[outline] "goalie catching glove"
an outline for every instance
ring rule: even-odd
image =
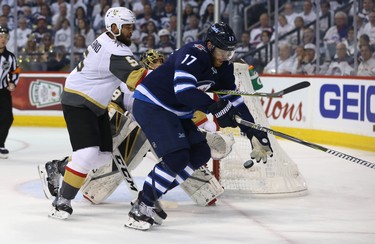
[[[264,164],[267,163],[267,156],[272,157],[273,155],[273,150],[270,143],[269,138],[268,138],[266,133],[258,131],[257,131],[253,134],[254,131],[250,130],[246,133],[246,134],[250,141],[253,149],[250,155],[251,159],[255,159],[258,164],[262,160]]]
[[[213,115],[217,120],[218,123],[221,128],[230,127],[234,128],[238,126],[238,124],[235,119],[235,115],[239,115],[239,113],[235,107],[234,107],[230,101],[224,100],[218,100],[220,101],[214,103],[208,107],[208,111],[213,114]]]

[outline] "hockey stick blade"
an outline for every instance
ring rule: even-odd
[[[244,120],[240,117],[239,116],[235,116],[237,123],[255,129],[289,140],[312,148],[318,150],[325,152],[330,154],[347,160],[356,163],[370,168],[375,169],[375,163],[372,163],[355,157],[335,150],[324,147],[320,145],[305,141],[289,135],[276,131],[248,121]]]
[[[225,95],[225,94],[229,95],[248,96],[268,97],[280,97],[284,95],[307,87],[311,85],[310,84],[308,81],[302,81],[302,82],[295,84],[280,91],[272,93],[268,93],[258,92],[250,93],[242,91],[230,90],[225,90],[211,91],[216,94],[220,94]]]

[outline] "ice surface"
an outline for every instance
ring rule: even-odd
[[[296,163],[307,182],[309,194],[301,197],[264,199],[245,196],[222,196],[214,207],[198,207],[178,188],[168,193],[163,200],[178,201],[178,207],[167,209],[168,217],[162,226],[155,227],[145,232],[125,228],[124,223],[130,208],[131,197],[123,183],[103,205],[92,205],[79,195],[73,202],[74,213],[69,219],[64,221],[51,219],[47,217],[52,201],[45,198],[38,178],[37,165],[53,159],[58,159],[70,154],[70,146],[66,129],[30,127],[12,127],[6,145],[10,152],[10,159],[0,159],[0,177],[1,181],[0,192],[0,243],[8,244],[17,243],[65,243],[93,244],[98,243],[156,244],[161,243],[216,243],[261,243],[341,243],[375,243],[375,170],[357,164],[292,142],[280,141],[281,145]],[[361,151],[327,145],[325,146],[375,163],[375,152]],[[141,167],[133,173],[140,188],[145,176],[153,163],[149,160],[143,163]]]

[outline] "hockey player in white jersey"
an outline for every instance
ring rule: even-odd
[[[99,168],[111,161],[112,151],[112,137],[107,107],[115,90],[121,83],[127,81],[137,85],[148,72],[134,59],[132,51],[128,47],[131,43],[131,38],[135,21],[135,15],[129,9],[122,7],[115,7],[108,10],[104,17],[106,32],[102,34],[90,45],[84,54],[84,58],[69,75],[66,80],[61,102],[73,152],[71,161],[67,164],[62,184],[56,197],[52,203],[53,207],[48,216],[60,219],[67,219],[72,213],[71,200],[75,198],[87,175],[92,169]]]

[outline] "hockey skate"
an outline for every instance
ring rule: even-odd
[[[61,175],[58,170],[59,164],[61,162],[65,163],[68,159],[68,157],[63,158],[65,159],[59,160],[54,160],[47,162],[48,163],[38,165],[38,170],[42,185],[43,191],[47,199],[51,199],[53,195],[55,198],[57,195],[60,183]]]
[[[42,185],[43,191],[47,199],[53,198],[51,197],[53,196],[57,196],[57,194],[59,187],[60,180],[61,176],[58,171],[58,167],[57,160],[53,160],[53,161],[46,162],[48,163],[38,165],[38,170]]]
[[[71,206],[71,200],[65,198],[58,194],[52,204],[53,207],[50,212],[48,216],[52,218],[59,219],[67,219],[73,212],[73,210]]]
[[[138,199],[133,203],[133,204],[132,208],[129,213],[127,222],[125,223],[125,227],[146,231],[147,230],[153,225],[154,221],[154,215],[156,214],[154,210],[156,208],[148,206],[142,202]]]

